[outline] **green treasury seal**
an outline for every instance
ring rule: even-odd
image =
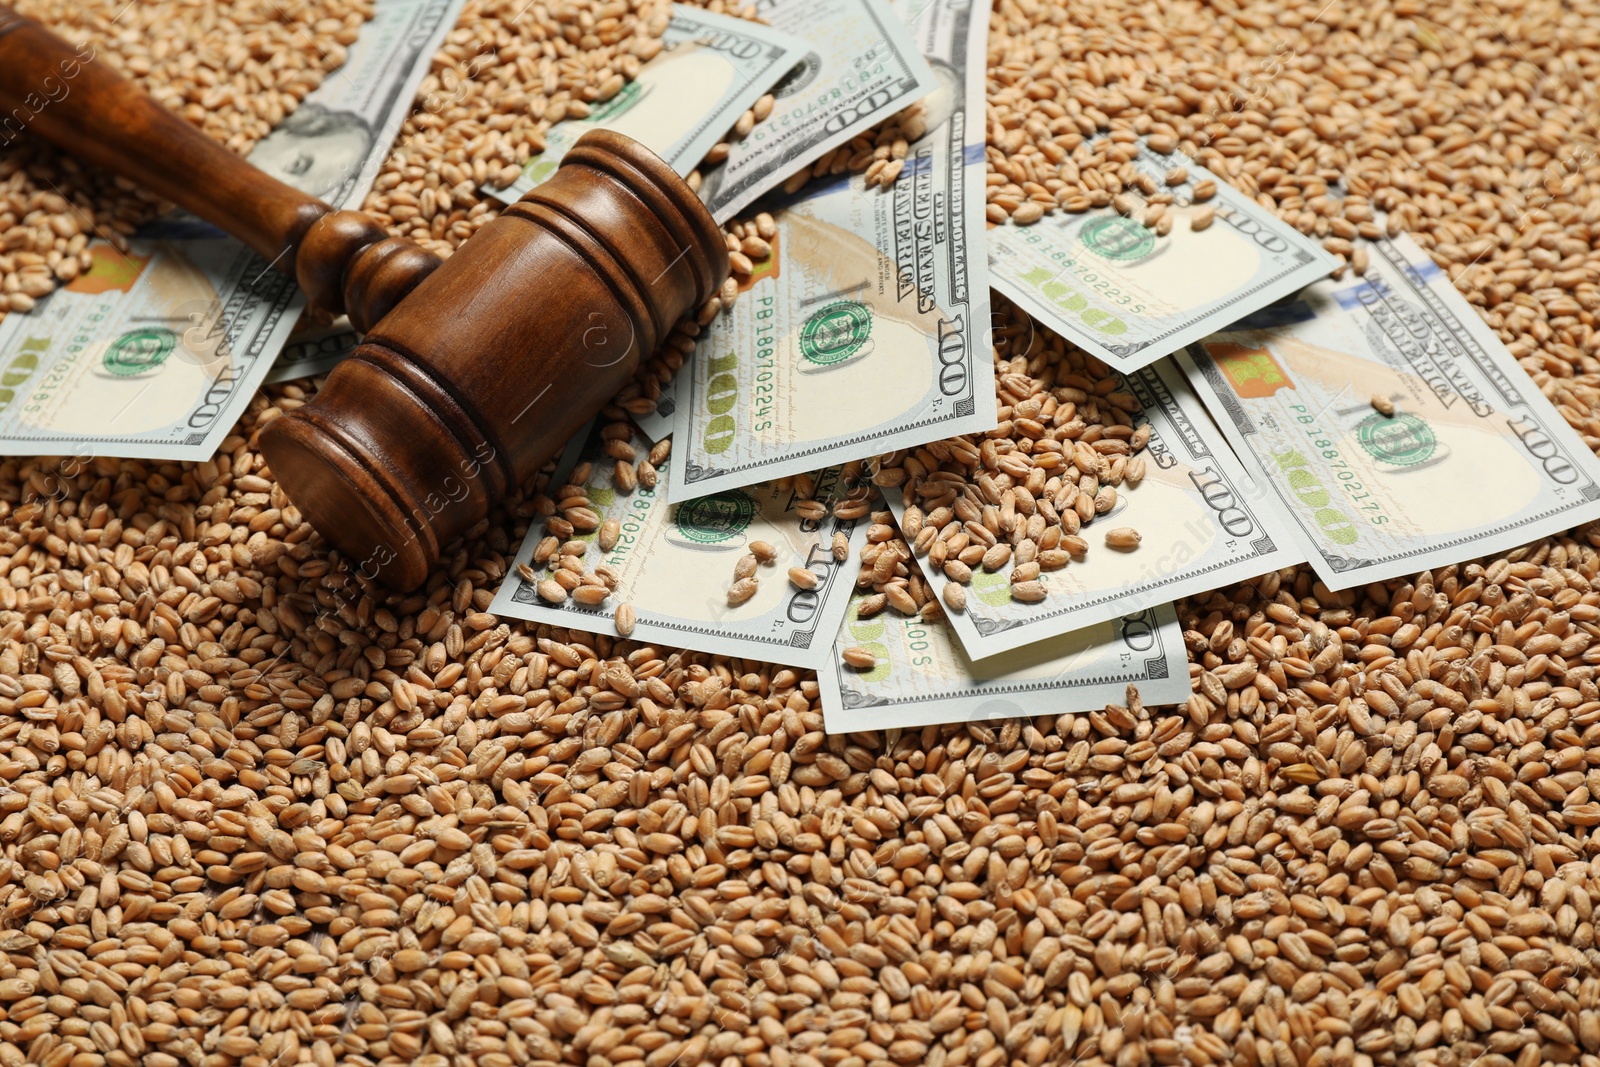
[[[687,540],[703,544],[715,544],[740,535],[753,521],[757,511],[755,501],[740,489],[725,492],[684,502],[678,505],[673,521],[679,534]]]
[[[1104,258],[1119,262],[1137,261],[1149,254],[1155,248],[1155,239],[1151,231],[1138,222],[1120,215],[1110,215],[1089,221],[1080,229],[1080,238],[1087,249]]]
[[[872,325],[871,311],[865,304],[854,301],[837,301],[809,315],[801,330],[799,339],[801,354],[810,362],[824,366],[840,363],[858,352],[869,338]]]
[[[1416,415],[1397,411],[1392,417],[1375,413],[1362,420],[1356,427],[1357,439],[1362,448],[1374,459],[1394,466],[1409,467],[1425,462],[1433,456],[1438,448],[1438,441],[1428,424]]]
[[[134,376],[160,367],[174,350],[178,340],[177,335],[169,329],[157,327],[132,331],[123,334],[108,347],[103,358],[103,368],[115,376]]]

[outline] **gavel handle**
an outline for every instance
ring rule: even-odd
[[[366,331],[441,262],[437,256],[404,239],[390,238],[378,223],[358,212],[335,211],[326,203],[265,174],[165,108],[97,57],[91,45],[75,47],[39,24],[0,3],[0,149],[16,143],[23,135],[36,135],[92,165],[123,176],[240,239],[280,271],[295,278],[316,304],[335,314],[348,313],[355,328]]]

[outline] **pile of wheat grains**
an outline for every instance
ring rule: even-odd
[[[1600,1063],[1600,983],[1593,913],[1600,898],[1599,557],[1585,530],[1485,559],[1335,596],[1301,567],[1180,603],[1194,692],[1185,707],[1114,706],[1096,714],[830,737],[809,674],[592,635],[505,624],[484,611],[540,505],[538,480],[472,532],[419,593],[398,597],[365,583],[300,520],[253,448],[257,427],[310,395],[304,381],[266,391],[210,463],[93,460],[75,472],[36,458],[0,462],[0,1066],[339,1064],[833,1067],[1167,1063],[1272,1065]],[[1309,232],[1344,241],[1381,211],[1433,251],[1589,443],[1600,445],[1596,344],[1600,13],[1593,2],[1044,3],[1000,0],[991,37],[990,205],[1025,218],[1111,195],[1116,168],[1079,153],[1082,134],[1107,126],[1166,136]],[[659,26],[659,4],[471,2],[427,89],[455,102],[419,110],[371,202],[402,231],[453,246],[487,211],[463,185],[529,149],[550,115],[601,92]],[[217,6],[162,0],[27,4],[89,37],[189,117],[242,150],[315,82],[367,9],[343,0]],[[15,308],[84,212],[117,229],[150,207],[118,185],[29,148],[0,154],[0,276]],[[878,163],[863,143],[826,169]]]

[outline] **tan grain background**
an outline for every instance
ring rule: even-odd
[[[499,621],[483,612],[539,502],[536,481],[472,533],[421,592],[401,598],[360,582],[299,518],[252,447],[254,430],[313,391],[305,381],[261,394],[212,462],[4,460],[0,473],[0,1065],[524,1064],[864,1067],[869,1064],[1515,1064],[1600,1062],[1600,979],[1594,942],[1600,783],[1597,553],[1587,532],[1336,597],[1300,568],[1181,603],[1195,689],[1187,706],[827,737],[809,674]],[[1114,195],[1115,167],[1073,157],[1083,134],[1106,126],[1169,139],[1337,251],[1381,211],[1429,248],[1588,442],[1595,445],[1600,8],[1589,2],[1000,2],[990,43],[990,213],[1028,217]],[[493,211],[472,189],[535,145],[546,121],[614,88],[661,26],[659,5],[470,1],[369,204],[399,233],[452,247]],[[22,9],[62,28],[240,152],[332,69],[368,9],[362,1],[29,0]],[[18,312],[72,270],[87,234],[125,232],[154,206],[44,149],[0,152],[0,294]],[[870,139],[822,167],[871,166]]]

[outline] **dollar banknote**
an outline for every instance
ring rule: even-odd
[[[861,176],[844,177],[777,210],[773,252],[744,283],[746,290],[733,309],[711,324],[679,378],[672,458],[674,499],[687,499],[884,451],[992,428],[997,423],[986,273],[982,259],[984,172],[984,85],[987,6],[958,0],[933,0],[913,28],[941,82],[929,99],[930,132],[910,147],[907,166],[890,190],[868,189]]]
[[[1430,257],[1406,236],[1370,243],[1366,276],[1319,282],[1288,303],[1265,310],[1187,348],[1182,366],[1327,588],[1337,591],[1503,550],[1600,517],[1600,463]]]
[[[1163,156],[1142,145],[1133,165],[1174,199],[1164,210],[1174,221],[1165,236],[1110,207],[1075,214],[1058,211],[1031,225],[1003,224],[987,233],[991,284],[1048,327],[1123,373],[1143,367],[1331,273],[1338,261],[1317,244],[1179,152]],[[1217,193],[1203,205],[1193,202],[1195,186],[1209,179]],[[1168,187],[1164,178],[1175,166],[1188,169],[1188,182]],[[1197,216],[1214,220],[1197,230],[1190,225]]]
[[[264,385],[326,373],[344,359],[360,342],[361,336],[343,315],[326,325],[303,322],[293,330],[264,380]]]
[[[584,484],[591,507],[603,521],[616,519],[617,541],[608,551],[600,548],[596,531],[577,535],[592,543],[583,562],[591,569],[605,564],[617,577],[613,595],[600,605],[586,606],[570,598],[556,605],[539,597],[536,584],[548,574],[535,566],[535,582],[528,582],[513,569],[489,607],[494,614],[593,632],[614,632],[617,607],[628,604],[636,616],[634,639],[814,669],[825,664],[853,590],[854,560],[836,561],[831,550],[835,533],[844,533],[855,556],[865,542],[867,519],[803,518],[794,492],[770,484],[737,489],[677,505],[666,503],[663,484],[626,490],[615,482],[615,464],[595,436],[583,454],[593,467]],[[756,592],[740,605],[730,605],[728,595],[736,565],[760,541],[776,548],[776,558],[755,568]],[[829,505],[850,490],[837,467],[816,475],[816,499]],[[515,557],[527,564],[545,530],[536,525]],[[792,567],[814,575],[815,587],[805,588],[788,577]],[[641,452],[650,446],[640,434],[632,442]]]
[[[970,660],[946,622],[931,623],[886,612],[862,620],[857,613],[862,596],[854,597],[830,660],[819,674],[826,730],[834,734],[1091,711],[1125,702],[1129,685],[1135,686],[1146,706],[1181,703],[1190,697],[1190,681],[1181,629],[1171,604],[1164,604],[978,661]],[[845,648],[866,648],[877,658],[871,669],[855,668],[842,660]]]
[[[272,365],[306,303],[293,281],[242,244],[190,216],[179,214],[153,223],[136,235],[125,252],[104,241],[91,244],[92,266],[25,315],[8,315],[0,325],[0,454],[62,454],[201,461],[211,457]],[[249,160],[263,170],[338,207],[357,206],[373,181],[439,44],[454,24],[463,0],[381,0],[340,67],[249,154]]]
[[[599,128],[623,133],[643,143],[685,177],[730,130],[742,114],[809,53],[809,43],[778,28],[675,3],[663,38],[663,51],[641,68],[638,77],[584,118],[555,124],[547,133],[545,150],[526,161],[516,182],[502,189],[484,188],[484,193],[509,204],[550,177],[576,140],[590,130]]]
[[[982,659],[1202,591],[1249,579],[1307,559],[1273,506],[1244,471],[1180,373],[1167,361],[1126,377],[1125,388],[1142,402],[1143,410],[1135,419],[1151,426],[1143,479],[1134,487],[1124,483],[1111,510],[1081,530],[1089,551],[1060,570],[1042,571],[1038,578],[1047,593],[1045,600],[1029,604],[1010,597],[1011,560],[998,570],[972,570],[964,611],[950,613],[950,625],[968,655]],[[1138,531],[1141,543],[1129,551],[1105,544],[1104,531],[1128,528]],[[919,558],[925,575],[941,596],[950,578]],[[904,514],[904,501],[891,489],[889,501],[898,518]]]
[[[704,172],[700,195],[718,221],[724,221],[835,147],[913,103],[935,88],[936,79],[906,28],[924,0],[892,11],[886,0],[757,0],[757,13],[773,25],[803,40],[809,46],[801,65],[777,86],[775,110],[746,139],[734,143],[724,164]]]

